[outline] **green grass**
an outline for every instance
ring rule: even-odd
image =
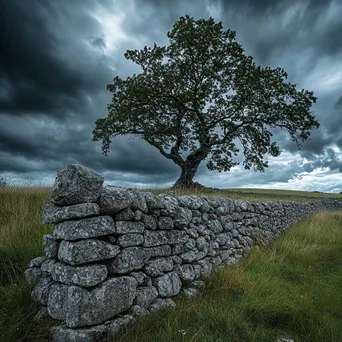
[[[270,247],[255,248],[248,259],[233,267],[217,270],[210,279],[204,292],[193,300],[187,301],[180,297],[176,298],[177,310],[167,310],[142,318],[133,326],[123,329],[118,341],[275,341],[277,336],[291,336],[296,341],[342,341],[342,270],[342,213],[320,213],[298,224],[284,234]],[[0,188],[0,342],[26,341],[35,342],[48,340],[49,328],[57,322],[49,318],[34,323],[33,319],[40,307],[30,299],[30,286],[26,284],[23,274],[30,260],[42,254],[42,236],[51,232],[52,225],[42,225],[42,205],[50,200],[52,188]],[[204,193],[191,193],[187,191],[177,191],[176,195],[222,195],[225,191],[217,193],[209,190]],[[167,189],[144,189],[157,194]],[[250,199],[248,196],[238,193],[237,198]],[[254,199],[265,200],[265,195]],[[269,195],[269,200],[276,199]]]

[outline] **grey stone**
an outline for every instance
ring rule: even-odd
[[[145,226],[146,229],[156,230],[157,228],[157,220],[154,216],[145,214],[144,216],[143,214],[143,222]]]
[[[178,198],[179,204],[183,206],[193,210],[197,210],[200,209],[203,204],[203,199],[196,196],[178,196]]]
[[[115,221],[128,221],[134,219],[135,214],[134,213],[131,208],[127,208],[123,210],[114,215]]]
[[[171,255],[171,246],[167,245],[160,245],[162,246],[157,246],[149,248],[146,249],[150,252],[151,257],[163,256],[167,256]]]
[[[190,299],[196,296],[197,294],[198,296],[199,291],[195,288],[187,288],[189,289],[184,289],[183,291],[185,298]]]
[[[136,295],[137,280],[133,277],[123,276],[124,277],[112,278],[105,281],[90,291],[77,286],[57,285],[53,285],[49,294],[48,305],[48,310],[51,317],[55,319],[65,320],[66,324],[69,328],[74,328],[94,325],[102,323],[129,309],[131,306]]]
[[[196,246],[199,251],[202,251],[206,249],[207,247],[208,249],[208,243],[204,237],[200,237],[196,239]]]
[[[163,230],[169,230],[174,228],[174,224],[172,218],[170,217],[160,217],[159,216],[157,226],[158,224],[158,229]]]
[[[176,197],[163,193],[156,196],[160,199],[161,199],[164,205],[164,209],[161,209],[161,214],[165,216],[169,216],[173,218],[174,218],[177,213],[179,209],[179,207],[177,197]]]
[[[171,298],[158,298],[154,300],[154,302],[150,305],[149,309],[151,313],[152,312],[158,311],[162,309],[169,308],[173,308],[177,306]]]
[[[205,277],[209,277],[211,274],[212,270],[212,266],[208,260],[200,260],[196,262],[200,265],[201,265],[201,276]]]
[[[54,238],[58,239],[71,240],[75,240],[84,239],[101,236],[112,234],[116,232],[116,227],[115,227],[113,218],[110,216],[100,216],[98,217],[88,218],[77,220],[63,222],[56,225],[55,226],[52,234]]]
[[[116,232],[118,234],[138,233],[143,233],[145,228],[143,223],[141,222],[120,221],[117,221],[115,222]]]
[[[173,262],[172,258],[157,258],[147,262],[144,268],[144,272],[148,275],[152,277],[162,276],[165,272],[172,271],[173,267]]]
[[[132,198],[132,202],[131,207],[133,210],[139,210],[143,212],[143,213],[147,213],[148,212],[148,208],[145,197],[142,193],[142,192],[136,189],[131,189],[130,188],[129,193]]]
[[[108,273],[106,266],[102,265],[98,265],[94,264],[85,266],[70,266],[60,262],[53,265],[51,275],[53,280],[69,285],[76,285],[84,287],[91,287],[97,285],[106,279]]]
[[[210,230],[211,230],[216,234],[221,233],[223,230],[223,228],[220,221],[218,220],[213,220],[209,222],[209,226],[208,226]]]
[[[28,268],[35,267],[40,267],[42,263],[48,259],[48,258],[44,256],[40,256],[35,258],[30,261],[28,266],[30,267]]]
[[[138,305],[133,305],[130,310],[130,312],[134,317],[145,316],[151,313],[149,311],[145,308],[141,307]]]
[[[124,315],[115,319],[109,324],[107,326],[107,331],[109,336],[114,337],[120,331],[121,327],[131,324],[135,321],[135,317],[134,317],[131,315]]]
[[[60,206],[67,206],[84,203],[94,203],[98,199],[104,180],[104,178],[91,170],[79,164],[71,164],[64,169],[58,172],[57,176],[54,183],[52,193],[51,203]]]
[[[142,287],[138,287],[137,289],[136,296],[133,303],[140,306],[144,308],[148,308],[152,301],[157,298],[158,294],[158,292],[156,288],[152,286],[146,286]]]
[[[100,211],[100,207],[95,203],[83,203],[74,205],[66,206],[56,206],[50,203],[44,204],[42,218],[43,224],[48,224],[57,223],[71,219],[78,219],[93,216],[99,215]]]
[[[46,272],[50,274],[51,274],[52,269],[53,265],[57,262],[55,259],[49,259],[45,261],[44,261],[41,266],[41,270],[42,272]]]
[[[44,235],[43,238],[43,251],[45,256],[49,258],[57,258],[59,244],[57,240],[51,235],[50,234],[48,235]]]
[[[95,342],[104,341],[104,339],[107,335],[107,330],[106,326],[102,324],[103,325],[99,325],[87,328],[70,329],[66,325],[62,325],[55,327],[51,327],[51,333],[50,338],[51,342]]]
[[[100,206],[100,215],[112,215],[122,211],[126,209],[131,206],[132,202],[132,198],[130,194],[127,189],[123,188],[115,187],[111,187],[109,188],[102,188],[100,192],[98,200],[95,202]]]
[[[154,284],[157,289],[160,296],[163,297],[171,297],[176,295],[180,292],[181,286],[181,281],[176,271],[164,275],[155,279],[155,283]]]
[[[144,246],[145,247],[150,247],[162,245],[167,244],[171,244],[186,243],[186,242],[189,238],[189,236],[183,231],[172,230],[170,231],[150,231],[146,230],[144,234],[145,235]]]
[[[122,247],[138,246],[139,245],[143,244],[144,240],[144,236],[141,234],[134,233],[130,234],[126,234],[121,236],[117,239],[117,244]]]
[[[147,249],[140,247],[129,247],[122,250],[118,256],[110,263],[108,269],[111,274],[121,274],[129,272],[134,270],[138,270],[142,268],[148,260],[150,258],[150,254]]]
[[[133,220],[135,221],[139,221],[143,219],[143,217],[144,213],[140,210],[135,210],[134,212],[134,216]]]
[[[182,265],[177,267],[176,270],[183,284],[184,283],[188,283],[194,280],[195,278],[195,272],[194,267],[190,264],[184,264]]]
[[[151,277],[147,276],[144,272],[131,272],[129,275],[134,277],[138,282],[138,285],[143,286],[151,286],[152,284]]]
[[[179,209],[175,217],[174,224],[176,228],[181,228],[185,227],[191,223],[192,218],[192,214],[191,210],[187,208],[179,207]]]
[[[223,233],[217,234],[217,235],[214,241],[215,241],[221,246],[227,244],[227,242],[232,240],[232,235],[229,231],[228,233]]]
[[[109,259],[115,257],[119,253],[120,249],[118,246],[115,246],[108,243],[107,242],[94,239],[87,239],[74,242],[68,241],[61,241],[59,248],[58,256],[59,260],[67,263],[73,265],[78,265],[96,261],[101,260]]]
[[[191,263],[196,260],[198,251],[199,250],[195,249],[194,250],[184,253],[180,254],[180,258],[186,263]]]
[[[35,301],[41,303],[42,305],[46,305],[48,300],[48,296],[50,288],[53,283],[51,277],[41,277],[38,282],[33,289],[31,293],[31,298]]]
[[[38,267],[30,267],[32,268],[28,268],[24,273],[25,278],[27,282],[31,285],[36,285],[42,275],[42,272],[40,268]]]
[[[142,195],[145,199],[147,206],[149,210],[161,209],[164,208],[164,205],[160,198],[159,198],[152,193],[148,192],[141,192]]]

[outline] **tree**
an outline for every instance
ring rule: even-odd
[[[102,151],[107,156],[112,137],[125,134],[137,135],[159,150],[162,155],[176,163],[181,169],[181,174],[174,187],[191,187],[197,185],[192,181],[199,165],[209,154],[211,158],[206,165],[211,170],[228,171],[238,163],[232,159],[239,151],[236,143],[240,142],[243,148],[244,158],[243,164],[246,169],[252,168],[256,171],[263,171],[269,165],[263,160],[264,155],[279,156],[281,152],[276,142],[271,142],[272,133],[270,129],[278,127],[287,132],[300,149],[302,142],[309,138],[311,129],[320,125],[308,110],[317,98],[307,90],[296,91],[296,84],[286,83],[287,73],[282,69],[256,66],[251,56],[246,56],[241,45],[235,41],[235,32],[230,30],[224,31],[221,22],[215,23],[214,18],[195,20],[187,15],[181,18],[174,24],[172,32],[167,33],[170,43],[169,47],[158,47],[155,42],[153,49],[145,46],[143,50],[127,50],[124,55],[126,59],[132,61],[141,66],[143,72],[123,80],[117,76],[113,79],[113,84],[107,85],[107,90],[113,93],[112,103],[108,105],[108,117],[96,120],[96,127],[93,131],[93,141],[102,140]],[[180,151],[190,151],[189,155],[184,159]]]

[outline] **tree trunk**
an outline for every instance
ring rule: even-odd
[[[189,155],[181,166],[181,174],[179,178],[173,186],[172,188],[198,188],[205,187],[196,182],[193,182],[193,178],[197,171],[197,169],[202,160],[209,154],[210,150],[205,150],[202,148],[200,148],[193,153]]]

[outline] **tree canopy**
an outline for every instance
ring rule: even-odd
[[[125,79],[115,76],[112,84],[107,85],[107,90],[113,93],[112,101],[108,106],[108,117],[97,119],[92,141],[102,140],[102,150],[105,155],[110,151],[111,138],[126,134],[137,135],[159,150],[162,155],[176,163],[181,169],[181,175],[175,185],[188,187],[194,185],[192,180],[201,161],[210,156],[206,166],[211,170],[228,171],[238,163],[233,159],[239,151],[238,145],[242,146],[244,157],[243,164],[245,168],[263,172],[268,165],[264,159],[265,155],[280,156],[280,149],[276,142],[271,140],[272,134],[271,129],[277,127],[287,132],[300,149],[302,142],[309,138],[311,129],[320,127],[309,107],[317,100],[312,92],[303,89],[298,92],[296,85],[285,81],[288,75],[282,68],[260,67],[255,64],[252,57],[245,55],[243,47],[235,41],[236,32],[229,30],[224,31],[221,22],[215,23],[213,18],[196,20],[187,15],[181,17],[174,25],[172,31],[167,33],[170,43],[167,47],[154,44],[153,48],[145,46],[142,50],[126,50],[125,58],[134,62],[142,68],[142,73]],[[189,155],[184,159],[181,154],[189,150]]]

